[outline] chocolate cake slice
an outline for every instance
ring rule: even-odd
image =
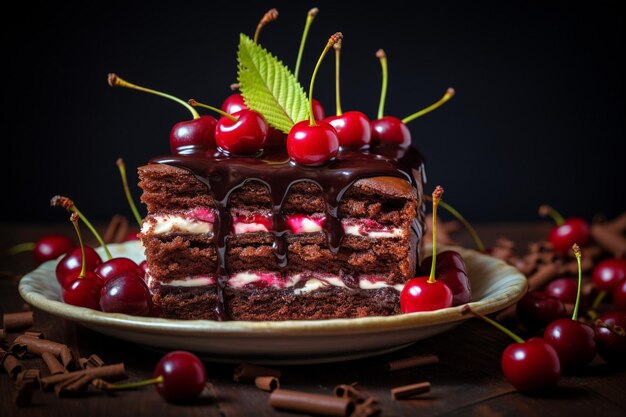
[[[399,295],[404,283],[415,274],[424,217],[422,207],[423,167],[421,155],[413,148],[393,151],[393,155],[353,151],[343,152],[323,167],[306,167],[291,163],[284,149],[270,149],[256,157],[232,158],[219,153],[168,156],[154,159],[147,165],[139,168],[140,186],[143,190],[142,200],[149,208],[140,236],[144,246],[149,269],[148,284],[165,317],[182,319],[253,320],[325,319],[398,314]]]

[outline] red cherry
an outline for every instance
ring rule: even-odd
[[[317,100],[312,98],[313,114],[314,118],[317,120],[324,120],[326,117],[326,113],[321,103]]]
[[[598,352],[603,359],[609,363],[622,364],[626,363],[626,311],[612,311],[603,314],[595,321],[595,333]]]
[[[139,240],[138,233],[137,231],[132,231],[128,233],[124,239],[124,242],[132,241],[136,241]]]
[[[626,260],[618,259],[606,259],[596,265],[592,273],[592,280],[597,289],[601,291],[611,291],[618,284],[626,279]]]
[[[143,278],[147,277],[149,272],[149,268],[147,262],[147,261],[143,260],[139,265],[139,266],[142,271],[142,274],[139,276]]]
[[[60,256],[67,253],[75,247],[74,243],[68,238],[62,235],[48,235],[41,238],[34,243],[33,255],[37,263],[42,263],[51,260],[55,260]]]
[[[72,272],[67,278],[67,284],[62,286],[62,298],[65,303],[81,307],[90,308],[96,310],[100,310],[99,299],[100,301],[100,292],[102,288],[102,281],[94,272],[86,271],[84,277],[79,277],[80,270]]]
[[[67,278],[69,274],[75,271],[80,271],[82,259],[82,255],[80,247],[78,247],[67,253],[59,262],[56,267],[55,273],[58,281],[62,287],[68,282]],[[91,271],[101,264],[102,262],[101,258],[93,248],[85,246],[86,270]]]
[[[119,257],[108,260],[95,268],[94,272],[105,282],[121,274],[130,273],[139,276],[143,276],[144,272],[137,264],[128,258],[123,257]]]
[[[145,316],[150,315],[152,304],[152,299],[148,288],[143,279],[132,273],[124,273],[112,278],[104,284],[99,295],[100,305],[103,312],[130,314],[128,315]]]
[[[449,287],[441,281],[428,282],[429,277],[420,277],[409,280],[405,285],[400,296],[400,304],[402,313],[410,313],[424,311],[432,311],[452,306],[453,295]]]
[[[238,120],[234,121],[229,117],[223,115],[217,123],[216,127],[215,138],[217,146],[222,150],[230,154],[239,155],[245,155],[254,154],[261,150],[267,137],[268,131],[268,126],[263,116],[258,112],[251,110],[242,110],[232,115]]]
[[[226,98],[226,99],[221,106],[221,110],[229,114],[233,114],[242,110],[249,110],[248,106],[245,103],[243,96],[239,93],[235,93]]]
[[[170,133],[170,149],[173,154],[189,154],[210,149],[215,149],[215,127],[218,121],[210,115],[205,115],[195,119],[180,122],[174,125]]]
[[[584,246],[588,244],[590,236],[590,232],[589,227],[586,221],[580,218],[573,217],[566,220],[564,224],[552,228],[547,239],[552,243],[555,251],[562,253],[567,252],[575,242],[581,246]]]
[[[172,402],[187,400],[195,398],[202,392],[206,384],[206,370],[201,360],[196,356],[191,353],[183,351],[175,351],[167,354],[158,362],[153,373],[153,378],[161,378],[162,380],[155,385],[157,392],[166,400]]]
[[[314,166],[321,165],[335,157],[338,151],[339,143],[336,131],[332,125],[323,121],[317,121],[315,125],[311,125],[309,119],[298,123],[293,126],[287,138],[287,150],[290,157],[298,164]]]
[[[324,120],[335,128],[339,142],[339,146],[343,148],[362,148],[369,145],[371,138],[370,122],[366,115],[358,111],[349,111],[341,115],[328,117]]]
[[[511,344],[504,350],[501,360],[501,364],[503,372],[507,380],[518,390],[522,392],[532,392],[550,388],[555,386],[559,381],[561,374],[559,358],[554,348],[544,340],[540,338],[532,338],[523,343],[515,343]]]
[[[566,317],[567,313],[564,303],[556,297],[550,296],[540,291],[530,291],[518,302],[516,309],[518,318],[523,325],[529,329],[534,330],[542,329],[549,325],[553,321]]]
[[[471,294],[470,283],[467,274],[467,270],[463,259],[458,252],[450,251],[444,251],[437,254],[435,275],[437,279],[445,283],[451,289],[453,296],[453,305],[459,305],[468,303],[471,299]],[[420,268],[423,274],[429,273],[432,262],[432,255],[422,261]]]
[[[411,142],[411,134],[408,127],[398,118],[391,116],[385,116],[371,122],[371,139],[372,145],[395,145],[402,148],[406,148],[410,146]]]
[[[613,289],[613,303],[616,308],[622,310],[626,310],[626,280],[623,280],[619,283]]]
[[[594,329],[589,325],[585,323],[567,318],[563,318],[555,321],[548,326],[543,334],[543,338],[554,348],[558,355],[563,370],[573,370],[582,368],[591,362],[595,356],[596,352],[596,346]]]
[[[574,303],[576,299],[577,293],[578,284],[576,279],[572,278],[560,278],[551,282],[546,288],[545,293],[549,296],[556,297],[564,303]]]

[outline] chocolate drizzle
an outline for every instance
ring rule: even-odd
[[[413,146],[407,149],[383,148],[372,151],[345,151],[340,153],[336,159],[321,167],[306,167],[291,163],[283,147],[275,147],[266,150],[256,157],[231,157],[218,153],[198,153],[187,155],[176,155],[154,158],[150,163],[166,164],[187,170],[206,185],[217,206],[214,227],[214,242],[218,259],[216,272],[218,304],[216,308],[216,320],[228,320],[224,305],[224,289],[229,278],[226,257],[228,239],[231,233],[232,219],[227,205],[231,193],[250,181],[259,181],[268,188],[272,202],[273,236],[273,251],[281,268],[288,264],[286,234],[290,231],[282,211],[282,205],[291,187],[298,182],[307,181],[315,183],[322,191],[325,203],[325,220],[323,228],[327,239],[329,249],[334,253],[339,252],[344,235],[344,231],[338,215],[339,202],[351,185],[359,179],[382,176],[404,178],[420,191],[424,177],[417,180],[414,175],[424,175],[423,158]],[[416,220],[411,228],[417,236],[421,236],[421,227]]]

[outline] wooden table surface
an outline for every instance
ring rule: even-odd
[[[419,415],[424,416],[495,416],[512,415],[535,416],[626,416],[626,371],[612,368],[598,358],[582,373],[564,377],[555,390],[534,396],[520,395],[505,381],[500,368],[500,355],[511,339],[482,322],[472,319],[454,330],[418,343],[398,352],[368,359],[321,365],[279,367],[283,373],[280,387],[329,395],[336,384],[358,382],[361,390],[377,398],[381,406],[381,416]],[[14,384],[3,370],[0,376],[0,416],[90,416],[177,416],[290,416],[295,414],[275,411],[267,404],[268,394],[251,385],[232,382],[232,365],[206,363],[209,380],[208,389],[196,402],[186,405],[167,404],[152,387],[113,394],[95,393],[79,398],[57,398],[50,392],[35,392],[32,406],[18,408],[12,403]],[[148,378],[161,355],[130,343],[108,337],[39,311],[35,311],[35,329],[43,331],[48,339],[63,342],[84,355],[96,353],[108,363],[124,362],[131,380]],[[23,303],[17,292],[18,277],[34,267],[28,254],[1,260],[0,311],[21,311]],[[508,236],[523,248],[527,242],[542,239],[547,229],[545,224],[493,224],[477,227],[488,246],[499,236]],[[0,224],[0,247],[34,239],[46,233],[59,231],[72,235],[69,225]],[[440,359],[440,364],[389,373],[384,365],[390,360],[426,353],[437,354]],[[393,401],[389,392],[391,387],[429,380],[432,384],[432,392],[413,400]],[[45,376],[45,366],[40,359],[24,360],[25,367],[40,368]],[[460,242],[469,244],[465,237],[459,236]]]

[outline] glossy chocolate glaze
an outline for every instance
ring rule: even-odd
[[[345,193],[353,183],[360,179],[375,177],[398,177],[404,179],[420,191],[424,181],[423,156],[414,148],[402,149],[388,147],[367,151],[341,151],[333,161],[319,167],[309,167],[298,165],[290,161],[284,147],[271,147],[254,157],[231,157],[218,152],[199,152],[186,155],[174,155],[154,158],[149,162],[155,164],[165,164],[187,170],[206,185],[217,206],[214,227],[214,240],[218,261],[216,270],[218,303],[215,316],[219,321],[228,319],[224,306],[224,288],[229,277],[226,261],[227,240],[231,232],[232,221],[228,208],[229,195],[249,181],[259,181],[268,188],[272,202],[273,231],[274,238],[273,249],[281,267],[287,266],[287,246],[285,234],[290,230],[282,213],[282,204],[291,186],[299,182],[308,181],[316,183],[323,192],[326,219],[324,226],[329,248],[334,254],[339,251],[344,235],[344,230],[337,216],[339,203]],[[417,236],[421,238],[421,226],[416,218],[412,227]]]

